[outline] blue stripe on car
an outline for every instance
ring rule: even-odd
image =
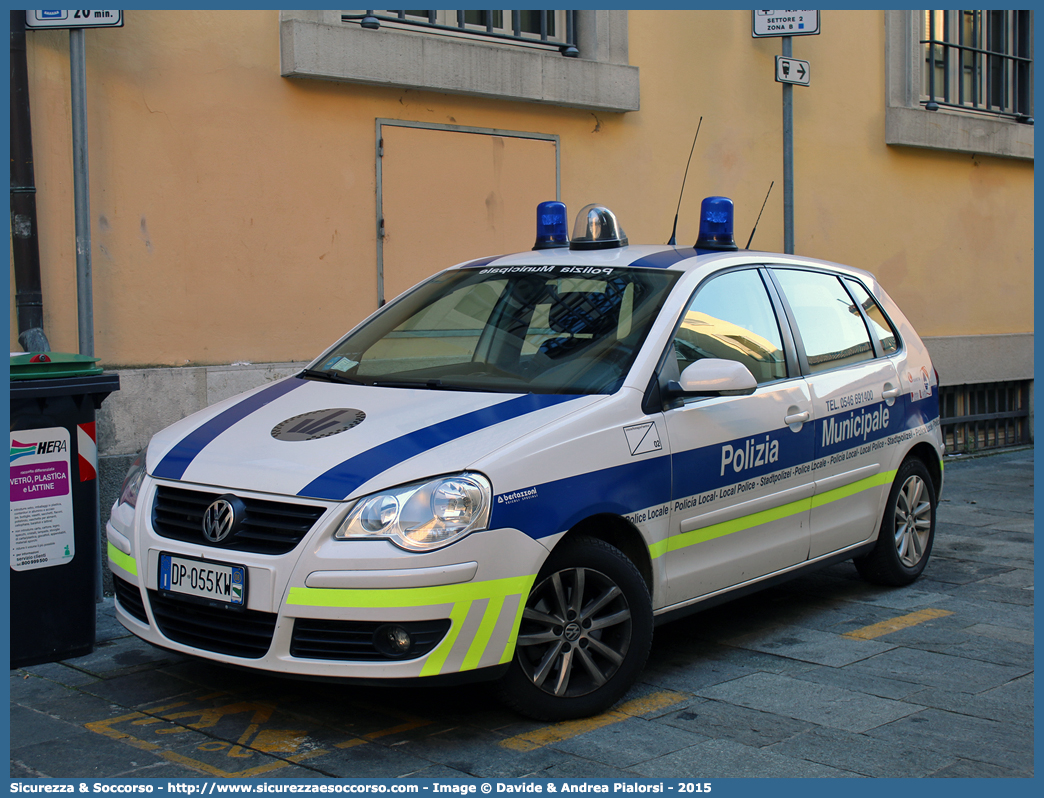
[[[515,528],[536,539],[568,530],[581,520],[601,514],[624,515],[656,504],[665,505],[670,501],[671,465],[670,456],[660,456],[567,478],[495,496],[489,528]]]
[[[505,256],[503,255],[497,255],[478,259],[461,264],[458,268],[464,269],[465,268],[475,268],[487,265],[490,263]]]
[[[154,477],[177,480],[181,478],[193,460],[206,446],[232,426],[252,413],[304,384],[303,380],[290,378],[269,386],[227,409],[201,425],[176,444],[163,458],[155,469]]]
[[[815,481],[815,462],[835,453],[855,449],[926,424],[938,417],[939,408],[937,395],[915,403],[906,396],[889,408],[889,424],[825,446],[823,425],[853,416],[856,412],[881,410],[883,402],[820,419],[807,425],[796,435],[786,427],[591,472],[495,495],[489,528],[515,528],[536,539],[567,531],[582,520],[604,514],[624,516],[650,507],[650,517],[669,515],[674,501],[774,474],[790,473],[784,479],[796,478],[794,483],[785,482],[781,487]],[[727,446],[748,456],[768,440],[778,442],[778,457],[737,469],[733,459],[727,468],[723,461],[723,449]]]
[[[336,501],[347,497],[360,486],[379,474],[415,456],[472,433],[557,404],[579,398],[574,395],[528,394],[443,421],[407,434],[361,453],[332,468],[298,491],[298,496]]]
[[[786,470],[813,461],[815,455],[813,426],[806,423],[798,433],[792,432],[788,427],[758,432],[745,437],[711,444],[703,447],[677,452],[672,455],[673,469],[672,473],[673,497],[678,498],[695,495],[736,483],[755,479],[767,474]],[[727,455],[725,447],[731,447]],[[809,475],[805,481],[813,481]]]
[[[695,256],[697,253],[693,248],[678,248],[656,253],[640,258],[630,264],[630,267],[667,268],[681,261]]]

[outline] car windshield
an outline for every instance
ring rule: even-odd
[[[677,275],[658,270],[556,266],[517,266],[453,270],[438,275],[401,297],[322,356],[306,374],[312,378],[397,387],[525,393],[612,393],[620,387]]]

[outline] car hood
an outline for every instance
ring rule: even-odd
[[[328,383],[291,377],[218,403],[163,430],[149,444],[147,472],[157,478],[234,489],[338,501],[392,485],[458,471],[524,435],[607,398],[601,395],[501,394],[391,388]]]

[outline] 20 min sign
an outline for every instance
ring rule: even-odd
[[[26,12],[26,27],[32,29],[65,29],[95,27],[123,27],[122,10],[31,10]]]

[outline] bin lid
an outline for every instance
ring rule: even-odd
[[[86,376],[102,374],[103,367],[96,365],[99,359],[81,354],[52,352],[38,353],[29,352],[27,353],[12,353],[10,360],[10,380],[48,379]]]

